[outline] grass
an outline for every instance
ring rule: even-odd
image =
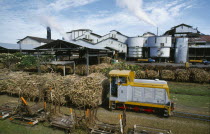
[[[200,110],[203,109],[207,109],[204,111],[209,111],[210,109],[209,110],[210,106],[210,97],[206,96],[197,96],[187,95],[175,94],[171,94],[172,99],[178,107],[179,106],[188,107],[200,109]]]
[[[193,95],[200,96],[198,95],[203,96],[209,96],[210,98],[210,84],[205,84],[191,83],[175,82],[168,82],[168,83],[170,90],[171,93],[180,94]]]
[[[1,62],[0,64],[0,69],[3,69],[4,67],[4,66]]]
[[[127,128],[133,128],[134,124],[145,126],[148,126],[154,128],[168,129],[172,131],[173,134],[209,134],[210,131],[209,126],[209,122],[205,122],[194,120],[180,118],[172,117],[168,118],[164,118],[158,117],[152,114],[148,114],[133,112],[126,112],[127,122]],[[99,120],[106,122],[111,123],[117,124],[119,120],[118,118],[118,114],[122,114],[122,112],[118,110],[116,110],[113,112],[107,111],[100,109],[98,112],[99,116]]]
[[[53,129],[49,127],[43,127],[43,125],[41,124],[39,124],[33,127],[25,126],[20,125],[12,123],[8,120],[0,120],[0,134],[15,134],[13,133],[18,134],[64,134],[64,131],[59,130],[57,129]]]

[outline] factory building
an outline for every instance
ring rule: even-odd
[[[27,45],[31,47],[29,48],[34,48],[40,46],[51,42],[55,40],[52,40],[51,37],[51,30],[48,26],[47,29],[47,38],[43,38],[30,36],[26,36],[26,37],[22,39],[18,39],[20,40],[16,43],[19,44],[20,50],[21,50],[23,46],[27,46]]]
[[[30,36],[26,36],[25,38],[21,39],[17,42],[18,44],[23,45],[23,44],[26,45],[31,45],[35,47],[37,47],[43,45],[47,43],[49,43],[55,40],[51,40],[43,38]]]
[[[164,62],[173,61],[177,63],[184,63],[192,59],[205,59],[210,60],[210,35],[204,35],[200,33],[197,28],[193,28],[192,26],[184,24],[180,24],[171,28],[171,29],[167,31],[162,35],[158,36],[153,33],[149,32],[145,33],[141,36],[129,37],[115,30],[110,31],[108,34],[102,36],[95,33],[89,29],[79,29],[68,32],[65,34],[67,35],[65,39],[64,38],[62,43],[67,42],[71,44],[75,44],[81,47],[86,47],[90,48],[99,47],[112,52],[112,55],[108,55],[111,56],[118,55],[118,57],[129,60],[134,60],[144,58],[144,59],[148,58],[152,58],[159,62]],[[38,38],[40,37],[27,36],[17,42],[20,47],[24,45],[29,45],[34,47],[34,48],[54,42],[54,44],[62,41],[51,40],[51,31],[49,27],[47,27],[47,38]]]
[[[173,60],[177,63],[183,62],[183,63],[188,61],[192,59],[199,59],[197,60],[205,59],[210,60],[210,35],[203,35],[197,28],[193,28],[192,26],[184,24],[180,24],[180,25],[173,27],[170,30],[166,31],[164,35],[168,35],[167,36],[171,35],[172,37],[172,44],[174,44],[174,48],[172,48],[172,53],[174,53],[174,58]],[[171,56],[172,58],[172,55]]]
[[[97,47],[101,47],[112,50],[116,53],[118,53],[118,56],[122,58],[125,58],[127,54],[127,44],[125,43],[128,37],[124,35],[119,32],[114,30],[107,34],[103,36],[93,33],[91,30],[87,29],[79,29],[77,30],[72,30],[71,32],[67,32],[67,36],[69,40],[79,44],[95,45],[93,46]]]
[[[205,59],[210,60],[210,35],[201,35],[193,38],[189,38],[189,59]]]
[[[173,37],[188,37],[198,35],[201,33],[196,29],[198,28],[193,28],[192,26],[185,24],[181,24],[173,27],[169,30],[164,33],[164,35],[171,35]]]

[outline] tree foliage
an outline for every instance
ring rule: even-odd
[[[22,56],[24,56],[20,53],[16,53],[12,54],[8,53],[1,53],[0,56],[0,63],[2,63],[6,68],[10,68],[11,65],[15,65],[16,64],[22,60]]]
[[[16,53],[12,54],[8,53],[1,53],[0,56],[0,63],[2,63],[6,68],[10,68],[11,65],[15,65],[16,68],[19,69],[33,68],[37,68],[38,67],[40,63],[44,62],[48,62],[53,60],[54,58],[54,56],[52,55],[43,55],[39,56],[29,55],[24,55],[20,53]]]

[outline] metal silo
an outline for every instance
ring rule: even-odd
[[[147,41],[147,47],[151,48],[150,49],[150,57],[159,57],[168,58],[170,57],[170,53],[171,43],[172,45],[171,41],[171,37],[169,36],[152,36],[154,37],[149,37]]]
[[[176,40],[175,55],[175,63],[183,63],[187,62],[188,50],[188,38],[177,38]]]
[[[128,57],[133,58],[141,58],[142,56],[142,46],[143,48],[145,38],[143,37],[130,37],[130,39],[129,37],[127,41],[128,47]]]

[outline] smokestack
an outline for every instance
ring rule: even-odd
[[[47,27],[47,39],[50,40],[51,40],[51,31],[50,27]]]

